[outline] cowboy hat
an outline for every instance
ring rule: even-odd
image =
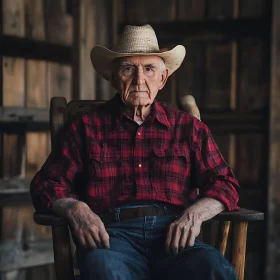
[[[164,60],[169,76],[180,67],[181,63],[182,63],[186,53],[185,47],[181,45],[178,45],[171,50],[163,51],[159,49],[157,38],[155,33],[152,27],[149,24],[141,26],[134,26],[128,25],[125,27],[118,44],[114,50],[114,52],[102,46],[96,46],[92,49],[91,54],[91,60],[94,68],[101,76],[107,80],[109,80],[110,74],[110,69],[109,64],[117,58],[124,57],[140,55],[155,55],[160,57]]]

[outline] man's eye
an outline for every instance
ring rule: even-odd
[[[151,70],[152,72],[152,68],[150,67],[146,67],[146,69],[145,67],[146,71],[150,72]]]
[[[131,67],[127,67],[123,70],[128,71],[132,71],[134,69]]]

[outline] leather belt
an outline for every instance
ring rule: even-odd
[[[171,215],[166,213],[170,212],[170,210],[175,214],[179,214],[179,209],[174,210],[174,209],[167,208],[163,207],[145,206],[138,206],[140,207],[130,208],[123,208],[115,209],[112,211],[105,212],[99,215],[104,224],[108,224],[114,222],[141,217],[150,216],[160,216],[169,215]],[[182,211],[181,209],[180,212]]]

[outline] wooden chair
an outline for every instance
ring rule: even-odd
[[[210,222],[211,236],[209,243],[217,248],[225,257],[226,251],[231,251],[226,255],[235,268],[239,280],[244,280],[244,274],[246,246],[247,228],[249,221],[263,220],[264,214],[256,211],[245,209],[235,212],[223,212],[214,217]],[[67,221],[59,217],[52,215],[43,215],[39,213],[34,213],[34,219],[37,224],[51,226],[52,228],[54,258],[56,274],[57,279],[64,280],[76,279],[75,274],[77,274],[77,268],[73,263],[73,251],[74,247],[69,230]],[[51,99],[50,112],[50,124],[51,134],[52,152],[54,152],[56,140],[56,135],[61,128],[67,121],[69,117],[92,109],[100,104],[104,103],[104,101],[85,101],[87,100],[72,101],[67,104],[66,99],[59,97],[55,97]],[[204,235],[206,230],[203,225],[202,233],[199,238],[205,241]]]

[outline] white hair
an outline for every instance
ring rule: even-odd
[[[164,72],[166,68],[165,62],[163,58],[161,58],[160,61],[160,68],[162,72]]]

